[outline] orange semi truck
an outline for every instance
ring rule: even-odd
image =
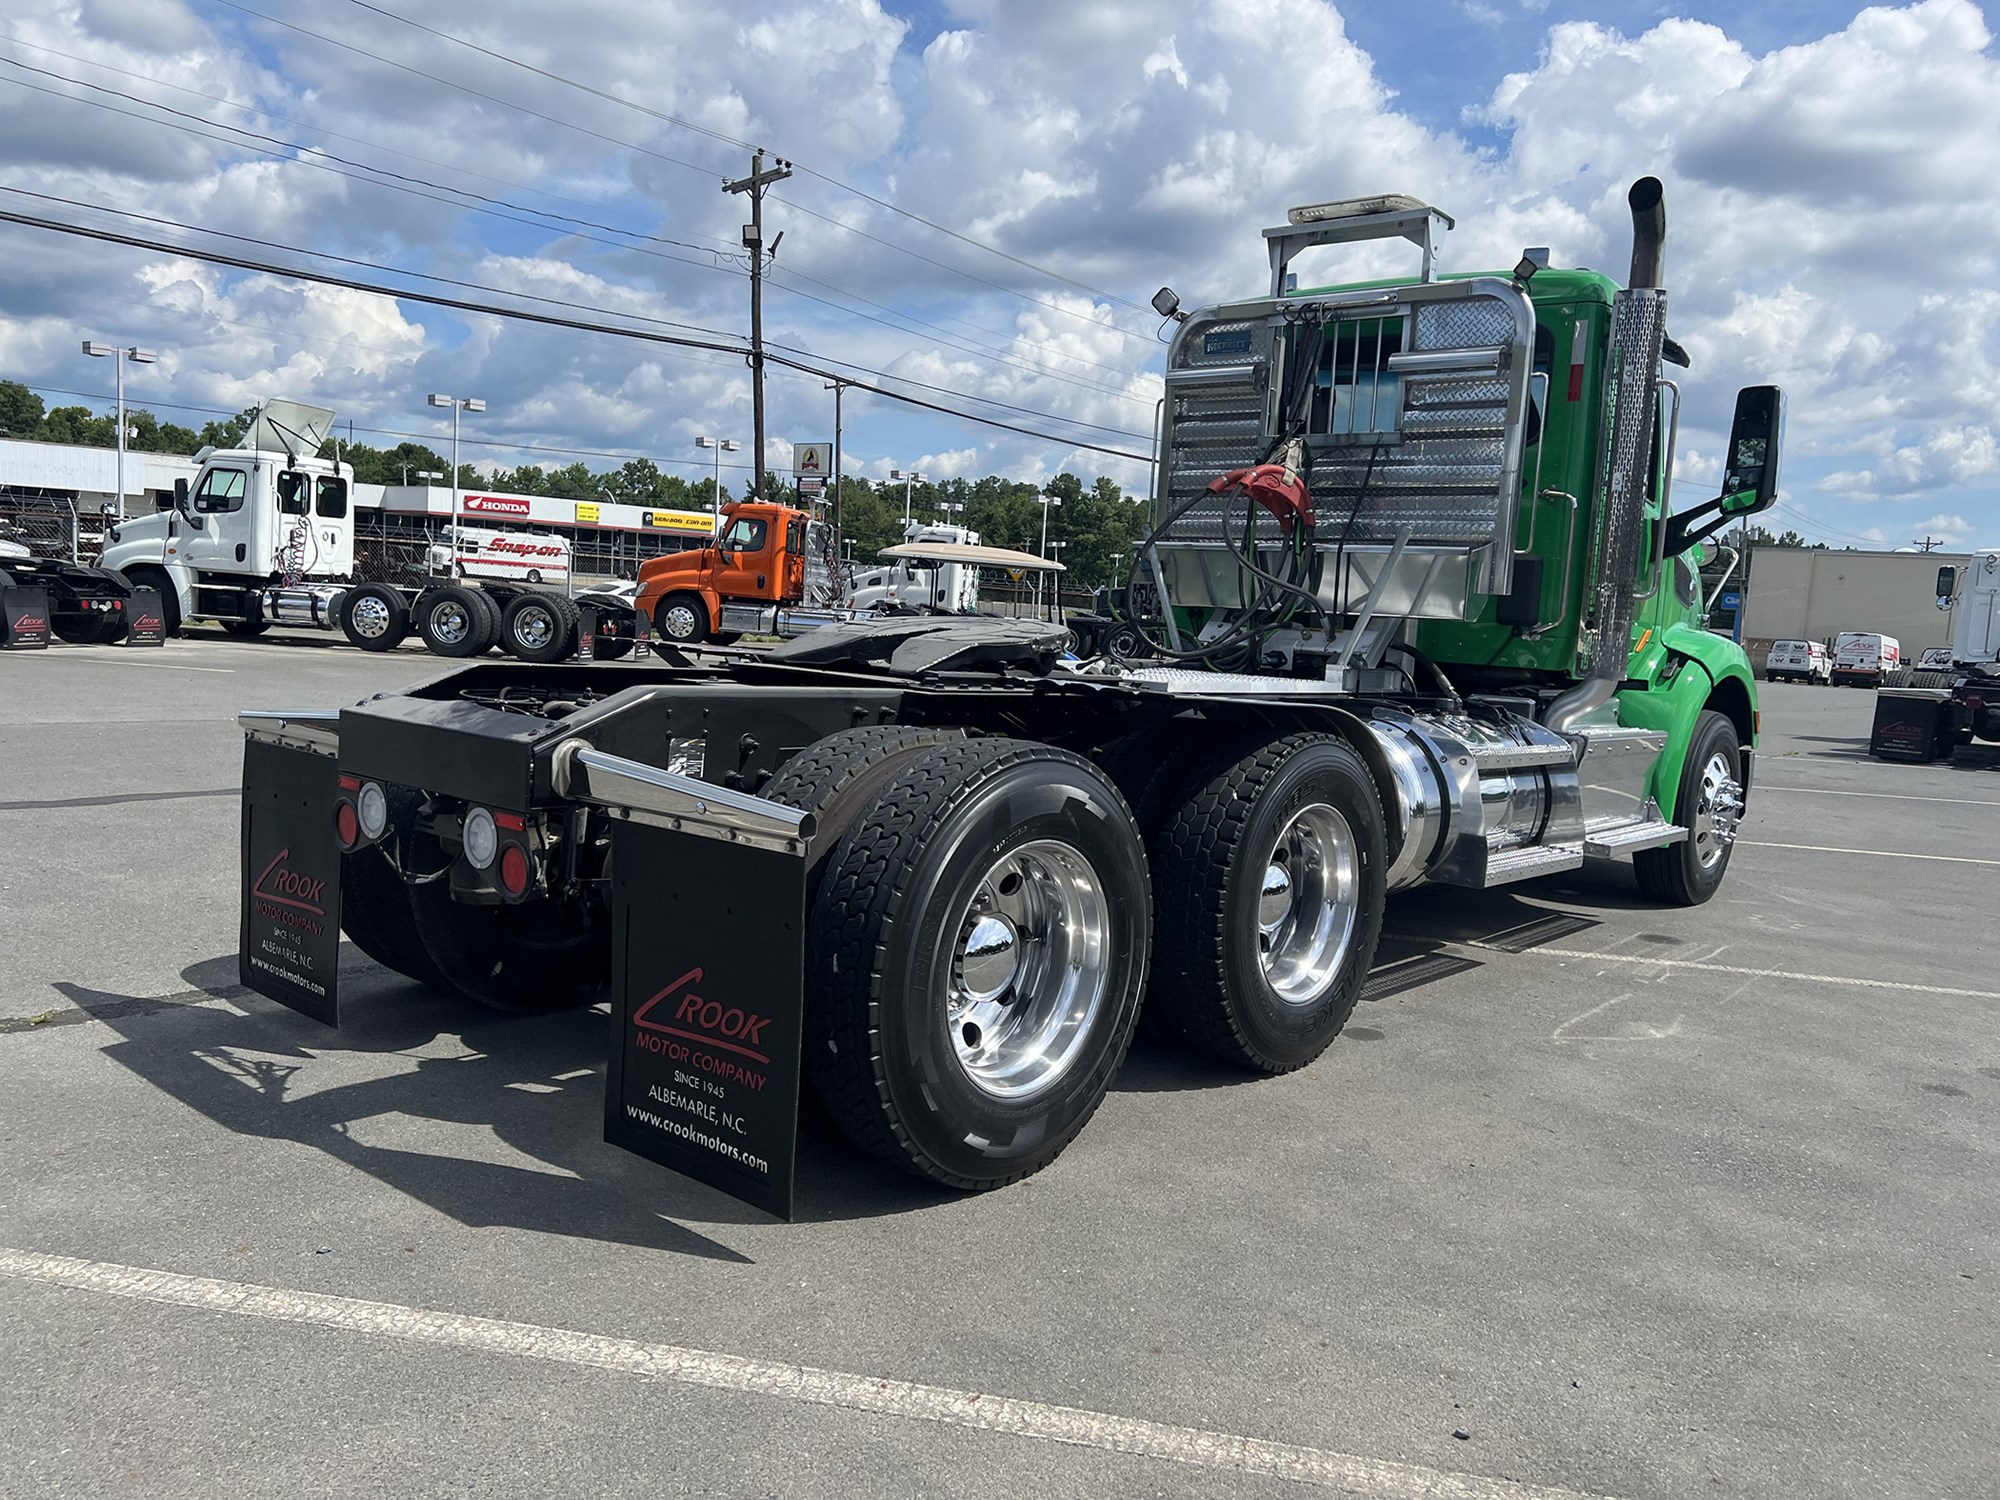
[[[651,621],[658,636],[678,644],[729,643],[745,632],[776,632],[786,607],[804,603],[807,592],[807,549],[809,518],[804,512],[780,504],[751,500],[723,505],[724,524],[710,545],[648,559],[640,568],[636,608]]]

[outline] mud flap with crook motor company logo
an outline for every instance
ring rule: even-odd
[[[240,981],[252,990],[326,1024],[338,1024],[338,963],[340,939],[340,857],[333,826],[338,777],[337,760],[299,743],[278,743],[246,738],[242,803],[242,896],[239,965]]]
[[[610,1141],[789,1221],[792,1212],[803,1014],[804,858],[745,844],[732,844],[625,821],[613,831],[613,1037],[607,1076],[605,1136]]]

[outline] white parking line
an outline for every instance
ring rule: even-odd
[[[1740,844],[1750,847],[1782,849],[1809,852],[1821,852],[1947,862],[1966,863],[1988,866],[2000,866],[2000,860],[1903,852],[1877,849],[1803,845],[1765,841],[1738,840]]]
[[[42,659],[130,666],[158,669],[216,673],[235,675],[236,669],[230,668],[193,666],[160,661],[148,658],[143,660],[116,653],[120,648],[106,648],[106,655],[87,649],[74,652],[51,653]]]
[[[0,1275],[26,1281],[201,1310],[601,1369],[632,1376],[1031,1438],[1230,1473],[1261,1475],[1354,1495],[1435,1500],[1605,1500],[1566,1490],[1375,1460],[1318,1449],[1017,1399],[562,1329],[0,1248]]]
[[[1961,806],[1979,806],[2000,807],[2000,801],[1975,799],[1958,799],[1901,794],[1894,794],[1775,785],[1759,778],[1753,785],[1753,793],[1772,792],[1869,798],[1889,800],[1905,800]]]
[[[1774,978],[1813,983],[2000,1001],[2000,992],[1996,992],[1846,976],[1808,973],[1761,967],[1726,965],[1694,960],[1663,958],[1646,955],[1570,950],[1547,947],[1532,947],[1518,951],[1510,948],[1491,948],[1479,942],[1459,941],[1453,945],[1507,954],[1511,956],[1539,956],[1701,971],[1761,978]]]

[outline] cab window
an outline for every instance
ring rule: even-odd
[[[278,510],[282,515],[303,515],[307,514],[311,483],[309,476],[292,471],[279,473],[276,483]]]
[[[193,508],[198,513],[236,512],[242,508],[248,476],[244,470],[228,468],[214,468],[205,473],[193,498]]]
[[[322,477],[316,481],[316,513],[319,518],[339,519],[346,517],[348,505],[348,486],[344,478]]]
[[[725,550],[753,553],[763,551],[767,535],[767,521],[760,519],[740,518],[732,521],[724,533],[723,546]]]
[[[803,556],[805,551],[806,524],[803,519],[793,519],[788,523],[786,549],[790,555]]]

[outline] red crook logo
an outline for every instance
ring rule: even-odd
[[[286,864],[289,854],[289,847],[279,851],[254,884],[253,891],[256,896],[276,904],[302,910],[321,917],[326,915],[323,905],[326,884],[324,880],[301,875]]]
[[[739,1054],[768,1065],[769,1057],[754,1048],[762,1045],[761,1033],[771,1018],[708,1001],[688,987],[700,982],[704,971],[698,966],[670,983],[641,1005],[632,1017],[635,1029],[666,1034]],[[691,1030],[649,1018],[662,1003],[677,998],[670,1019],[701,1029]]]

